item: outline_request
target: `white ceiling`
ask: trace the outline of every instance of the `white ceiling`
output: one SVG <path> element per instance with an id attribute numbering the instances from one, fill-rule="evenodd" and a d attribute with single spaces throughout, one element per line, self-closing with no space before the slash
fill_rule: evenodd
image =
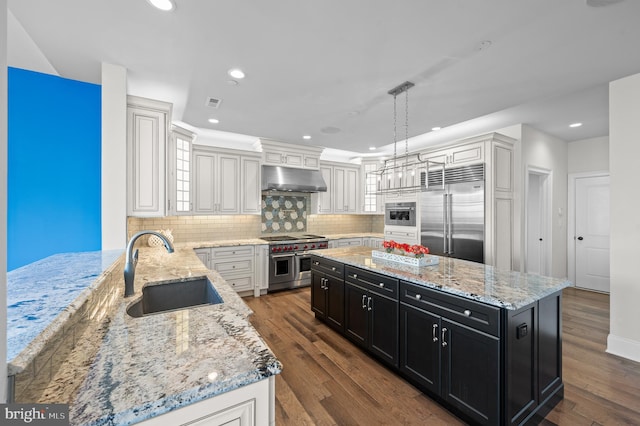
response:
<path id="1" fill-rule="evenodd" d="M 178 7 L 170 13 L 154 10 L 146 0 L 8 0 L 9 9 L 59 76 L 100 84 L 102 61 L 127 67 L 129 94 L 156 98 L 174 103 L 173 118 L 202 130 L 210 129 L 369 154 L 369 147 L 393 144 L 393 97 L 386 92 L 407 80 L 416 84 L 409 92 L 409 136 L 422 146 L 524 123 L 568 141 L 608 135 L 608 82 L 640 72 L 640 0 L 627 0 L 604 7 L 590 7 L 582 0 L 174 0 Z M 405 140 L 405 97 L 398 96 L 398 139 Z M 237 85 L 229 85 L 228 68 L 241 67 L 248 76 Z M 9 61 L 18 56 L 18 36 L 9 33 Z M 219 110 L 204 106 L 208 96 L 223 99 Z M 571 130 L 568 124 L 579 121 L 585 125 Z M 221 121 L 215 126 L 206 121 L 213 116 Z M 313 137 L 309 142 L 301 139 L 306 133 Z M 445 129 L 428 133 L 434 125 Z M 490 41 L 489 48 L 482 48 L 483 41 Z"/>

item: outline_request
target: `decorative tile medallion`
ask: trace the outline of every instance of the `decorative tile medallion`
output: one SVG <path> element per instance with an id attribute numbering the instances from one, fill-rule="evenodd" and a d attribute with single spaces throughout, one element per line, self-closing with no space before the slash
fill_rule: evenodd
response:
<path id="1" fill-rule="evenodd" d="M 269 194 L 267 195 L 262 195 L 262 202 L 261 206 L 262 214 L 262 233 L 305 232 L 307 227 L 307 207 L 309 203 L 309 196 L 299 195 L 293 196 L 277 194 Z"/>

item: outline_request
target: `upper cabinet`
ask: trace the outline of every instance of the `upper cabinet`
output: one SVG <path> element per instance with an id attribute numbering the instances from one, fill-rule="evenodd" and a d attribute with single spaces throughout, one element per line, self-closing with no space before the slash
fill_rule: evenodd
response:
<path id="1" fill-rule="evenodd" d="M 166 216 L 166 160 L 167 138 L 169 131 L 168 127 L 171 120 L 171 104 L 144 98 L 127 96 L 127 169 L 128 179 L 127 212 L 128 216 L 151 217 Z"/>
<path id="2" fill-rule="evenodd" d="M 323 148 L 303 145 L 296 145 L 265 139 L 261 139 L 260 144 L 262 148 L 264 165 L 277 165 L 298 168 L 318 169 L 320 165 L 320 158 Z"/>
<path id="3" fill-rule="evenodd" d="M 360 188 L 360 166 L 350 164 L 326 162 L 320 162 L 320 170 L 327 185 L 327 191 L 312 194 L 312 212 L 315 214 L 351 214 L 359 212 L 358 208 Z"/>
<path id="4" fill-rule="evenodd" d="M 260 214 L 260 164 L 258 155 L 238 155 L 241 151 L 221 149 L 195 145 L 192 156 L 194 181 L 192 194 L 194 206 L 192 213 L 202 215 L 235 214 Z"/>

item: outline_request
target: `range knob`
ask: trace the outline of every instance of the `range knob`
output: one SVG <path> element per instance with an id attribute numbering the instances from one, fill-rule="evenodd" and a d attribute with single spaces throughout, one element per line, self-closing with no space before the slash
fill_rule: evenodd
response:
<path id="1" fill-rule="evenodd" d="M 306 250 L 308 249 L 308 245 L 305 244 L 303 249 Z"/>
<path id="2" fill-rule="evenodd" d="M 313 249 L 317 246 L 314 244 L 312 244 L 311 247 Z"/>
<path id="3" fill-rule="evenodd" d="M 296 244 L 294 247 L 294 250 L 298 250 L 298 246 Z"/>

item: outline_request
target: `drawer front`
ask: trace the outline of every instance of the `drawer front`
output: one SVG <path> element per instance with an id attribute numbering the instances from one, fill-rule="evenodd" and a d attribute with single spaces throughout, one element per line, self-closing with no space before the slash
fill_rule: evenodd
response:
<path id="1" fill-rule="evenodd" d="M 246 256 L 254 256 L 254 250 L 253 246 L 234 246 L 232 247 L 226 247 L 212 248 L 212 256 L 215 260 L 215 258 L 241 257 Z"/>
<path id="2" fill-rule="evenodd" d="M 234 288 L 235 291 L 244 291 L 253 289 L 253 283 L 252 276 L 239 276 L 237 277 L 225 277 L 225 281 Z"/>
<path id="3" fill-rule="evenodd" d="M 333 276 L 340 279 L 344 279 L 344 264 L 317 256 L 311 256 L 311 269 L 320 272 Z"/>
<path id="4" fill-rule="evenodd" d="M 347 265 L 345 267 L 346 281 L 362 286 L 375 293 L 398 300 L 398 287 L 399 281 L 396 279 Z"/>
<path id="5" fill-rule="evenodd" d="M 217 271 L 224 277 L 225 275 L 230 273 L 234 274 L 243 273 L 253 273 L 253 259 L 239 259 L 237 260 L 230 260 L 224 261 L 214 260 L 213 262 L 212 269 Z"/>
<path id="6" fill-rule="evenodd" d="M 400 301 L 407 304 L 432 312 L 480 331 L 499 337 L 500 335 L 500 308 L 477 302 L 470 300 L 464 298 L 403 281 L 400 281 Z"/>

